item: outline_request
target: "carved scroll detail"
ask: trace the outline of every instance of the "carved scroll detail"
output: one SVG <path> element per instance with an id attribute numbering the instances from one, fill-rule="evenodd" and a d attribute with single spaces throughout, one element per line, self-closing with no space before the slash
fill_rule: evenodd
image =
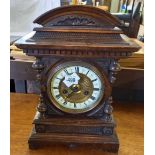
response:
<path id="1" fill-rule="evenodd" d="M 104 107 L 104 118 L 107 122 L 111 122 L 112 118 L 112 116 L 113 108 L 111 104 L 112 104 L 113 100 L 112 101 L 112 96 L 110 96 L 106 102 L 105 106 Z"/>
<path id="2" fill-rule="evenodd" d="M 44 94 L 43 96 L 44 90 L 44 89 L 42 85 L 41 86 L 41 81 L 42 79 L 41 74 L 44 69 L 44 65 L 42 61 L 41 62 L 41 58 L 37 58 L 36 60 L 37 61 L 33 63 L 32 68 L 36 70 L 38 73 L 36 76 L 37 81 L 40 83 L 40 91 L 41 89 L 39 99 L 39 103 L 37 107 L 37 109 L 41 114 L 41 118 L 44 118 L 45 114 L 45 113 L 47 109 L 44 99 Z"/>
<path id="3" fill-rule="evenodd" d="M 111 62 L 109 66 L 109 80 L 112 85 L 114 83 L 116 79 L 115 74 L 116 76 L 117 72 L 121 70 L 121 68 L 119 64 L 116 60 L 111 60 Z M 106 121 L 110 121 L 112 120 L 112 116 L 111 115 L 113 111 L 113 109 L 112 105 L 113 101 L 112 96 L 110 96 L 107 101 L 104 107 L 104 109 L 105 117 Z"/>
<path id="4" fill-rule="evenodd" d="M 59 21 L 54 23 L 53 25 L 56 26 L 70 26 L 68 25 L 73 26 L 86 26 L 91 25 L 91 26 L 96 24 L 96 22 L 92 20 L 87 18 L 77 17 L 69 17 L 68 15 L 68 17 Z"/>
<path id="5" fill-rule="evenodd" d="M 121 70 L 121 68 L 119 64 L 116 60 L 112 60 L 109 68 L 110 73 L 109 74 L 109 79 L 112 84 L 115 82 L 116 78 L 115 75 L 116 77 L 117 72 Z"/>

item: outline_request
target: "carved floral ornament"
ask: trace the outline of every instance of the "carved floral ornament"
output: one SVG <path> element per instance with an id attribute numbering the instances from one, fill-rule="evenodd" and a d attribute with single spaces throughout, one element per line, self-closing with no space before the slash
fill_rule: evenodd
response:
<path id="1" fill-rule="evenodd" d="M 52 24 L 55 26 L 60 26 L 58 25 L 65 26 L 71 25 L 74 26 L 80 26 L 87 25 L 91 25 L 91 26 L 96 24 L 96 22 L 94 20 L 86 18 L 80 17 L 69 16 L 65 18 L 54 23 Z"/>

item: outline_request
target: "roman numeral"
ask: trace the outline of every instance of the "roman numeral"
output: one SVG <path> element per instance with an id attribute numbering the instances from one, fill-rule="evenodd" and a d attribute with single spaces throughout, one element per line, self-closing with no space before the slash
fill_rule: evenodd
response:
<path id="1" fill-rule="evenodd" d="M 58 89 L 58 87 L 51 87 L 54 89 Z"/>
<path id="2" fill-rule="evenodd" d="M 97 88 L 93 88 L 94 91 L 99 91 L 101 89 Z"/>
<path id="3" fill-rule="evenodd" d="M 94 80 L 91 81 L 93 82 L 98 81 L 96 80 L 98 79 L 94 79 Z"/>
<path id="4" fill-rule="evenodd" d="M 67 69 L 65 69 L 64 72 L 69 75 L 69 71 L 68 73 Z"/>
<path id="5" fill-rule="evenodd" d="M 79 67 L 75 67 L 75 72 L 79 73 Z"/>
<path id="6" fill-rule="evenodd" d="M 93 100 L 97 99 L 93 96 L 89 97 Z"/>
<path id="7" fill-rule="evenodd" d="M 57 77 L 56 79 L 61 80 L 63 79 Z"/>
<path id="8" fill-rule="evenodd" d="M 88 75 L 89 71 L 88 69 L 88 72 L 85 74 Z"/>
<path id="9" fill-rule="evenodd" d="M 66 101 L 62 104 L 66 105 L 68 103 Z"/>
<path id="10" fill-rule="evenodd" d="M 58 95 L 54 96 L 58 99 L 61 97 L 59 93 Z"/>
<path id="11" fill-rule="evenodd" d="M 76 103 L 74 103 L 74 108 L 76 108 Z"/>

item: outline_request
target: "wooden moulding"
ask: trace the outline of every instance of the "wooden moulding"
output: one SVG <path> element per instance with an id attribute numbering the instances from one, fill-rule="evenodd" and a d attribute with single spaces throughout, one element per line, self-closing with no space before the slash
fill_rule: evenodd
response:
<path id="1" fill-rule="evenodd" d="M 120 29 L 116 29 L 110 28 L 112 29 L 98 28 L 89 28 L 83 27 L 85 28 L 74 27 L 71 29 L 68 27 L 62 27 L 64 28 L 60 27 L 58 27 L 54 26 L 56 27 L 52 27 L 48 28 L 50 27 L 44 28 L 35 28 L 32 30 L 39 32 L 69 32 L 67 33 L 72 32 L 77 32 L 81 33 L 85 32 L 90 33 L 94 33 L 103 34 L 101 33 L 105 34 L 103 33 L 108 34 L 119 34 L 124 32 Z"/>
<path id="2" fill-rule="evenodd" d="M 69 134 L 51 133 L 36 133 L 35 129 L 33 128 L 32 132 L 28 141 L 30 150 L 31 149 L 36 149 L 40 147 L 49 146 L 53 146 L 51 145 L 56 143 L 65 144 L 69 146 L 71 145 L 88 144 L 92 146 L 93 147 L 97 146 L 98 150 L 99 148 L 102 149 L 103 151 L 107 151 L 116 153 L 118 152 L 119 144 L 119 142 L 116 133 L 110 136 L 90 135 L 86 134 L 81 135 L 77 134 Z"/>
<path id="3" fill-rule="evenodd" d="M 35 126 L 32 131 L 32 132 L 28 141 L 30 150 L 31 149 L 35 149 L 49 145 L 55 144 L 56 143 L 60 143 L 65 144 L 70 146 L 71 145 L 88 144 L 94 146 L 95 146 L 103 150 L 103 151 L 118 152 L 119 144 L 119 142 L 116 134 L 114 128 L 115 124 L 113 120 L 110 122 L 105 122 L 104 120 L 100 119 L 90 119 L 86 118 L 80 119 L 76 119 L 56 117 L 56 118 L 52 117 L 48 118 L 40 119 L 40 114 L 36 113 L 33 123 Z M 112 133 L 110 132 L 104 132 L 107 131 L 112 131 Z M 103 132 L 99 132 L 99 131 L 99 130 Z M 110 129 L 112 130 L 107 130 Z"/>
<path id="4" fill-rule="evenodd" d="M 43 26 L 44 27 L 40 27 L 34 28 L 33 32 L 20 39 L 15 43 L 17 47 L 22 49 L 27 55 L 32 56 L 38 56 L 67 57 L 92 58 L 117 58 L 115 59 L 124 58 L 132 55 L 132 53 L 137 51 L 140 47 L 130 39 L 124 39 L 122 35 L 123 32 L 117 27 L 121 24 L 116 18 L 109 13 L 102 10 L 98 8 L 87 6 L 64 6 L 66 7 L 57 8 L 53 10 L 49 11 L 37 18 L 34 22 Z"/>
<path id="5" fill-rule="evenodd" d="M 58 117 L 50 116 L 52 117 L 47 116 L 46 118 L 42 119 L 40 118 L 40 114 L 38 113 L 37 112 L 33 122 L 33 123 L 35 126 L 35 128 L 36 132 L 41 133 L 56 133 L 54 132 L 61 133 L 68 133 L 73 134 L 71 133 L 78 134 L 84 134 L 103 135 L 109 136 L 113 134 L 114 127 L 116 126 L 112 116 L 112 120 L 110 121 L 106 121 L 105 119 L 93 118 L 88 118 L 84 117 L 79 119 L 79 117 L 72 117 L 74 118 L 68 117 Z"/>

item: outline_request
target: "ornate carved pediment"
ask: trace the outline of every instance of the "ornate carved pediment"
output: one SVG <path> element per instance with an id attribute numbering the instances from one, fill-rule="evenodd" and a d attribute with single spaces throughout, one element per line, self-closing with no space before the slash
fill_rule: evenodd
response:
<path id="1" fill-rule="evenodd" d="M 96 21 L 92 19 L 87 18 L 78 16 L 68 16 L 63 19 L 60 18 L 60 20 L 58 17 L 57 21 L 53 22 L 54 23 L 50 25 L 57 26 L 92 26 L 96 25 Z"/>
<path id="2" fill-rule="evenodd" d="M 34 22 L 44 26 L 44 27 L 59 26 L 87 26 L 104 27 L 114 27 L 121 24 L 120 23 L 115 17 L 114 18 L 111 14 L 100 9 L 95 7 L 85 6 L 67 6 L 63 7 L 57 8 L 47 12 L 36 19 Z"/>
<path id="3" fill-rule="evenodd" d="M 94 57 L 98 58 L 111 57 L 115 57 L 119 58 L 122 57 L 126 57 L 130 54 L 140 48 L 136 44 L 127 39 L 124 39 L 122 35 L 123 32 L 116 27 L 120 24 L 116 18 L 109 13 L 102 10 L 98 8 L 90 6 L 67 6 L 58 8 L 49 11 L 37 18 L 34 22 L 35 23 L 42 25 L 42 27 L 38 27 L 34 28 L 33 34 L 26 36 L 20 40 L 17 41 L 16 44 L 19 48 L 23 48 L 25 52 L 31 55 L 48 55 L 64 57 L 65 56 L 78 57 L 76 56 L 83 57 Z"/>

